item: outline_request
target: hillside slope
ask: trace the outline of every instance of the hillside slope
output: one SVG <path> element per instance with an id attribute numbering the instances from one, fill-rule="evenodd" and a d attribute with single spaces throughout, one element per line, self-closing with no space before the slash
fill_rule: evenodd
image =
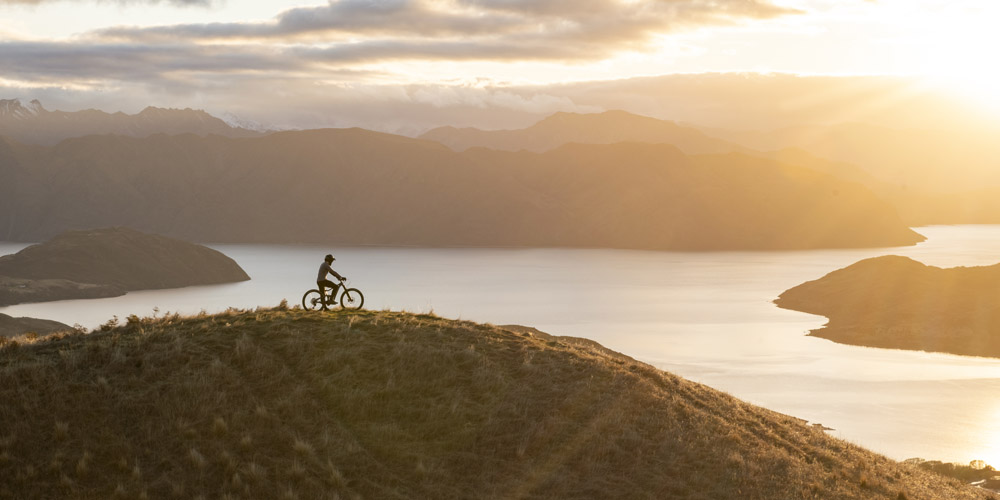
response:
<path id="1" fill-rule="evenodd" d="M 385 312 L 319 314 L 300 311 L 262 310 L 186 318 L 132 319 L 122 327 L 104 326 L 101 331 L 0 348 L 0 409 L 0 497 L 33 498 L 189 497 L 231 498 L 516 498 L 985 499 L 982 492 L 838 441 L 796 419 L 746 404 L 722 393 L 631 360 L 567 340 L 434 317 Z"/>
<path id="2" fill-rule="evenodd" d="M 12 317 L 8 315 L 0 313 L 0 337 L 12 337 L 30 333 L 41 334 L 45 334 L 58 331 L 71 330 L 70 326 L 59 322 L 48 320 L 26 317 Z"/>
<path id="3" fill-rule="evenodd" d="M 799 285 L 782 293 L 775 303 L 781 307 L 825 316 L 831 319 L 825 327 L 809 334 L 842 343 L 865 346 L 942 352 L 965 355 L 1000 357 L 1000 264 L 983 267 L 961 267 L 944 269 L 926 265 L 902 256 L 885 256 L 864 260 L 828 274 L 822 278 Z"/>
<path id="4" fill-rule="evenodd" d="M 805 169 L 740 154 L 689 156 L 670 146 L 642 144 L 569 145 L 544 153 L 490 151 L 480 148 L 458 154 L 437 143 L 355 129 L 277 133 L 254 139 L 163 135 L 142 139 L 106 136 L 68 140 L 50 149 L 0 142 L 0 210 L 0 231 L 9 239 L 35 241 L 67 229 L 121 225 L 193 241 L 261 243 L 326 243 L 355 245 L 575 247 L 708 250 L 897 246 L 923 240 L 901 222 L 893 209 L 863 187 Z"/>

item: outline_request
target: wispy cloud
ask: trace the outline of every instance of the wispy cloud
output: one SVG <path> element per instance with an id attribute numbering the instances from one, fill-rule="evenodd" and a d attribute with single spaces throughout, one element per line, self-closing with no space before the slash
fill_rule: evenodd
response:
<path id="1" fill-rule="evenodd" d="M 256 69 L 280 72 L 298 69 L 296 63 L 276 51 L 263 50 L 259 47 L 215 47 L 190 44 L 150 45 L 95 43 L 14 41 L 0 43 L 0 66 L 4 67 L 7 76 L 17 76 L 23 79 L 37 78 L 88 79 L 106 79 L 143 83 L 177 72 L 227 73 L 249 71 Z"/>
<path id="2" fill-rule="evenodd" d="M 123 5 L 164 4 L 168 4 L 178 6 L 195 6 L 206 7 L 214 4 L 216 0 L 95 0 L 99 3 Z M 71 1 L 78 3 L 83 3 L 83 0 L 0 0 L 0 5 L 37 5 Z M 96 1 L 90 0 L 92 2 Z"/>
<path id="3" fill-rule="evenodd" d="M 394 94 L 390 82 L 408 81 L 396 68 L 408 65 L 426 73 L 434 61 L 452 69 L 467 64 L 551 63 L 551 67 L 607 60 L 623 53 L 655 50 L 665 35 L 711 26 L 720 26 L 795 15 L 798 11 L 776 5 L 772 0 L 331 0 L 325 5 L 289 9 L 266 21 L 110 27 L 58 40 L 0 40 L 0 78 L 47 95 L 58 95 L 57 89 L 95 89 L 94 95 L 129 95 L 136 102 L 155 96 L 186 96 L 185 105 L 207 105 L 234 108 L 233 104 L 280 99 L 307 114 L 317 109 L 316 101 L 327 103 L 322 113 L 288 120 L 320 124 L 360 101 L 366 103 L 357 110 L 390 124 L 396 115 L 407 114 L 411 123 L 428 110 L 443 106 L 466 113 L 480 109 L 534 110 L 540 112 L 581 109 L 563 97 L 517 94 L 446 85 L 439 87 L 409 87 Z M 209 6 L 216 0 L 96 0 L 108 4 L 151 4 Z M 12 0 L 20 4 L 37 4 L 67 0 Z M 476 77 L 496 78 L 493 74 L 471 72 Z M 386 102 L 385 107 L 372 106 L 371 102 Z M 451 117 L 457 123 L 463 115 L 457 113 Z"/>
<path id="4" fill-rule="evenodd" d="M 86 33 L 67 41 L 0 41 L 0 64 L 7 79 L 56 81 L 99 80 L 166 86 L 181 81 L 194 84 L 200 77 L 208 87 L 217 86 L 229 74 L 235 78 L 251 74 L 295 79 L 307 73 L 321 82 L 352 68 L 367 70 L 374 63 L 393 61 L 515 62 L 520 61 L 576 62 L 600 60 L 625 51 L 647 51 L 658 36 L 678 30 L 786 15 L 798 12 L 760 0 L 331 0 L 327 5 L 289 9 L 269 21 L 112 28 Z M 206 4 L 212 0 L 171 0 L 185 4 Z M 107 0 L 129 2 L 149 0 Z"/>
<path id="5" fill-rule="evenodd" d="M 532 59 L 597 59 L 621 50 L 641 50 L 658 35 L 700 26 L 725 24 L 751 19 L 765 19 L 799 12 L 761 0 L 644 0 L 625 2 L 618 0 L 460 0 L 442 1 L 420 0 L 337 0 L 324 6 L 290 9 L 269 22 L 193 24 L 155 27 L 114 27 L 95 33 L 99 37 L 122 41 L 149 43 L 166 40 L 211 41 L 232 39 L 314 44 L 351 44 L 351 48 L 333 47 L 334 54 L 365 54 L 382 59 L 440 58 L 452 55 L 464 60 L 481 49 L 481 59 L 528 57 Z M 509 55 L 501 49 L 510 46 Z"/>

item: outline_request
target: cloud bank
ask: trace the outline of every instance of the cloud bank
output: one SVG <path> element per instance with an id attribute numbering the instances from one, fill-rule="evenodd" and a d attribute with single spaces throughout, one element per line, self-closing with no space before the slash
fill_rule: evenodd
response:
<path id="1" fill-rule="evenodd" d="M 10 96 L 40 96 L 44 102 L 68 103 L 69 96 L 89 95 L 89 103 L 100 103 L 115 98 L 120 103 L 113 110 L 143 108 L 147 104 L 201 107 L 249 114 L 251 118 L 287 126 L 346 126 L 355 124 L 394 131 L 415 132 L 450 119 L 451 123 L 467 123 L 458 110 L 479 117 L 477 110 L 510 111 L 495 114 L 498 126 L 520 126 L 538 116 L 557 111 L 597 111 L 596 105 L 578 104 L 563 95 L 514 91 L 468 82 L 468 73 L 490 80 L 493 75 L 468 72 L 463 80 L 448 70 L 469 65 L 522 63 L 562 66 L 595 63 L 630 52 L 648 52 L 670 34 L 789 16 L 800 11 L 778 6 L 772 0 L 331 0 L 325 6 L 296 7 L 265 21 L 164 25 L 161 27 L 113 26 L 61 40 L 0 40 L 0 91 Z M 441 68 L 441 84 L 408 85 L 400 67 Z M 98 0 L 112 3 L 171 3 L 186 6 L 209 6 L 215 0 Z M 264 103 L 284 102 L 282 119 L 252 113 Z M 337 116 L 347 109 L 353 117 L 367 112 L 362 122 Z M 24 5 L 59 0 L 13 0 Z M 430 111 L 437 119 L 420 119 Z"/>
<path id="2" fill-rule="evenodd" d="M 5 67 L 5 77 L 21 81 L 44 80 L 100 79 L 159 84 L 170 83 L 182 72 L 185 80 L 202 73 L 210 86 L 225 74 L 268 73 L 307 73 L 324 80 L 326 70 L 401 61 L 474 61 L 497 62 L 542 61 L 561 63 L 596 61 L 624 52 L 648 50 L 656 37 L 679 30 L 787 15 L 796 12 L 762 0 L 644 0 L 624 2 L 617 0 L 383 0 L 331 0 L 327 5 L 291 9 L 266 22 L 194 24 L 148 27 L 114 27 L 84 34 L 69 41 L 0 42 L 0 67 Z M 203 4 L 209 0 L 175 0 L 185 4 Z"/>
<path id="3" fill-rule="evenodd" d="M 96 3 L 102 3 L 122 5 L 162 4 L 168 4 L 182 7 L 189 6 L 207 7 L 215 3 L 215 0 L 96 0 Z M 0 5 L 36 5 L 56 3 L 69 0 L 0 0 Z M 81 2 L 79 0 L 74 1 Z"/>

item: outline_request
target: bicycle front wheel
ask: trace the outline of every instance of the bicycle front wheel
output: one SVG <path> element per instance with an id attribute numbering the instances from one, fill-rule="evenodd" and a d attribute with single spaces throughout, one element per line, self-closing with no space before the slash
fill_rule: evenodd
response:
<path id="1" fill-rule="evenodd" d="M 302 307 L 306 310 L 321 310 L 323 306 L 322 296 L 319 290 L 313 289 L 305 293 L 302 299 Z"/>
<path id="2" fill-rule="evenodd" d="M 363 294 L 357 288 L 351 288 L 349 289 L 345 289 L 340 299 L 342 308 L 350 310 L 358 310 L 362 308 L 364 301 Z"/>

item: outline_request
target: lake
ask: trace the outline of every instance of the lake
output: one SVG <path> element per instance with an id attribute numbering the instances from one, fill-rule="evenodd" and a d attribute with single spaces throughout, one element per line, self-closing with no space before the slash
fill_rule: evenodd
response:
<path id="1" fill-rule="evenodd" d="M 867 257 L 896 253 L 941 267 L 984 265 L 1000 263 L 1000 226 L 935 226 L 916 229 L 929 240 L 911 248 L 777 252 L 714 252 L 706 253 L 563 249 L 474 249 L 342 248 L 252 245 L 212 245 L 236 260 L 253 278 L 246 283 L 130 293 L 118 298 L 29 304 L 0 308 L 0 313 L 50 319 L 93 328 L 112 317 L 171 312 L 189 313 L 277 305 L 283 298 L 295 305 L 312 282 L 324 254 L 332 251 L 338 259 L 333 266 L 366 294 L 366 309 L 404 310 L 484 322 L 533 326 L 552 334 L 585 337 L 669 371 L 771 409 L 834 428 L 830 433 L 900 460 L 912 457 L 962 462 L 978 459 L 1000 466 L 1000 360 L 847 346 L 804 335 L 825 323 L 825 318 L 779 309 L 770 302 L 784 290 Z M 0 242 L 0 254 L 15 252 L 26 245 Z"/>

